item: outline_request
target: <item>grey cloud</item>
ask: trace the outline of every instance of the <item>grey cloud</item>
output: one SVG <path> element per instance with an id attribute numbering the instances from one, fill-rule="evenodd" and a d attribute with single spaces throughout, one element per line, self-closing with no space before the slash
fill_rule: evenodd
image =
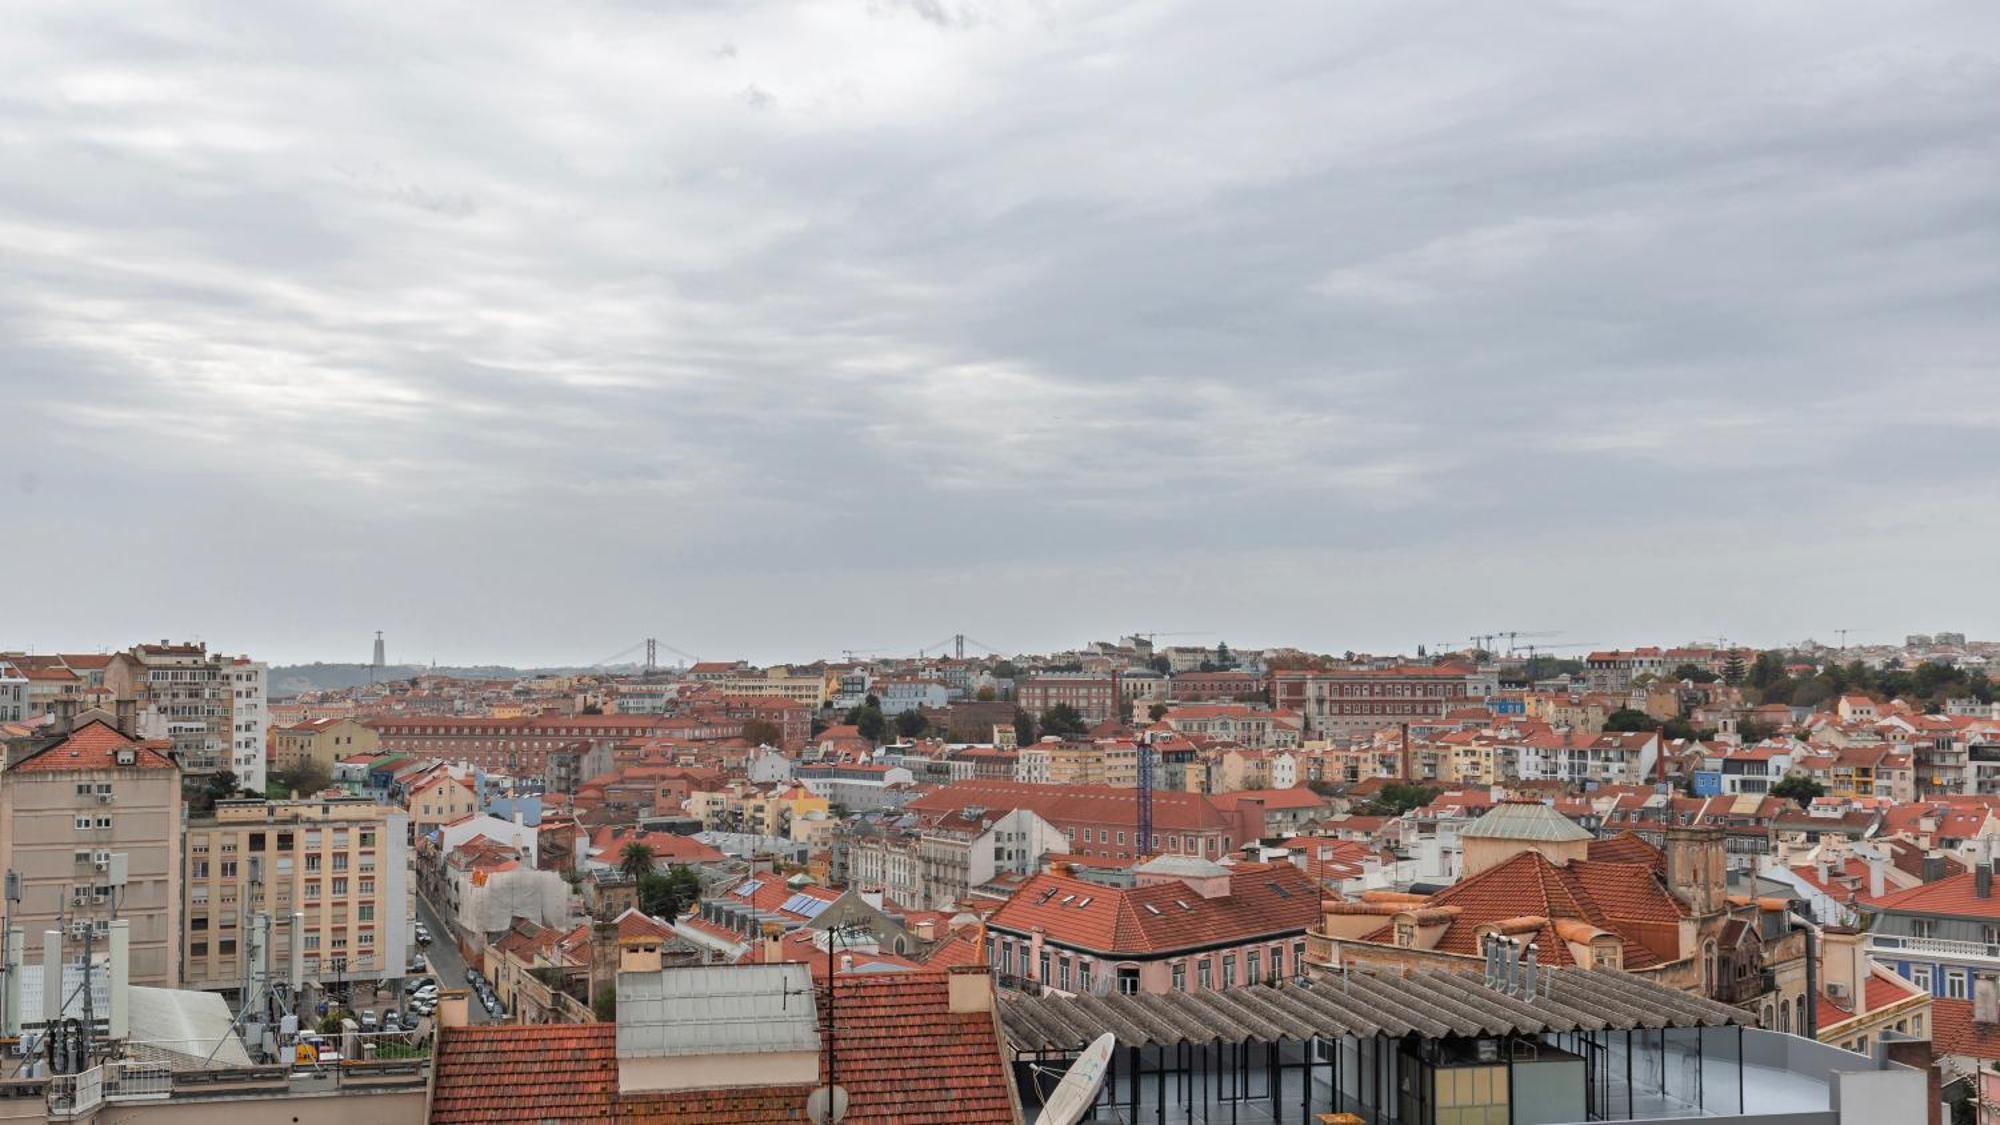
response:
<path id="1" fill-rule="evenodd" d="M 51 9 L 0 43 L 0 378 L 18 438 L 3 458 L 29 526 L 98 543 L 103 524 L 125 527 L 160 562 L 160 588 L 142 597 L 110 562 L 58 565 L 25 551 L 0 562 L 0 586 L 87 584 L 103 596 L 30 605 L 17 628 L 43 638 L 200 628 L 285 659 L 392 626 L 444 659 L 588 659 L 653 629 L 682 647 L 774 657 L 953 632 L 1037 647 L 1189 617 L 1236 640 L 1369 648 L 1500 626 L 1608 631 L 1804 634 L 1840 580 L 1906 562 L 1854 542 L 1853 507 L 1956 514 L 1954 541 L 2000 548 L 1993 521 L 1967 502 L 1994 487 L 2000 242 L 1991 106 L 2000 103 L 2000 14 L 1971 1 L 1898 14 L 1856 4 L 1630 7 L 924 4 L 450 9 L 162 5 L 115 28 Z M 1943 580 L 1881 618 L 1964 613 L 1971 586 Z M 1609 566 L 1680 614 L 1627 611 Z M 294 536 L 338 527 L 340 553 L 316 558 Z M 208 536 L 176 504 L 245 527 Z M 1827 579 L 1770 581 L 1772 558 Z M 558 596 L 583 575 L 616 598 Z"/>

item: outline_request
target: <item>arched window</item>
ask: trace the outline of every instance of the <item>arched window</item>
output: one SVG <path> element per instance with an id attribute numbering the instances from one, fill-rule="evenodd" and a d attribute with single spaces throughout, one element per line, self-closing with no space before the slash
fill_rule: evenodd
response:
<path id="1" fill-rule="evenodd" d="M 1781 1000 L 1778 1005 L 1780 1018 L 1780 1025 L 1778 1030 L 1788 1034 L 1791 1030 L 1791 1007 L 1789 1003 Z"/>
<path id="2" fill-rule="evenodd" d="M 1715 994 L 1718 982 L 1717 975 L 1716 948 L 1714 940 L 1704 942 L 1702 949 L 1702 965 L 1704 988 L 1704 994 L 1712 998 Z"/>

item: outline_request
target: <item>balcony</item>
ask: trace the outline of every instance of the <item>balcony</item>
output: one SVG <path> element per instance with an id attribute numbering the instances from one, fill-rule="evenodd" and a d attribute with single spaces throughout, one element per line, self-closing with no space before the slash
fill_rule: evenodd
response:
<path id="1" fill-rule="evenodd" d="M 1992 944 L 1944 939 L 1882 934 L 1870 934 L 1869 947 L 1874 950 L 1927 954 L 1950 959 L 1972 961 L 1988 961 L 2000 965 L 2000 944 Z"/>

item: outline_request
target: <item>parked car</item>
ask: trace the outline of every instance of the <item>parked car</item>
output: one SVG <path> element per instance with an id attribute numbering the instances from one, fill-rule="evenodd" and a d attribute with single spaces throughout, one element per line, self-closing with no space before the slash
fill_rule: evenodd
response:
<path id="1" fill-rule="evenodd" d="M 362 1032 L 372 1032 L 378 1029 L 377 1013 L 371 1009 L 363 1009 L 358 1015 L 358 1026 Z"/>
<path id="2" fill-rule="evenodd" d="M 391 1010 L 383 1016 L 381 1028 L 383 1032 L 398 1032 L 404 1029 L 402 1019 L 397 1011 Z"/>
<path id="3" fill-rule="evenodd" d="M 421 977 L 409 979 L 404 986 L 405 995 L 412 995 L 427 987 L 435 991 L 437 982 L 429 978 Z"/>
<path id="4" fill-rule="evenodd" d="M 467 968 L 465 975 L 465 979 L 468 984 L 476 984 L 480 981 L 481 976 L 478 970 L 473 968 Z"/>

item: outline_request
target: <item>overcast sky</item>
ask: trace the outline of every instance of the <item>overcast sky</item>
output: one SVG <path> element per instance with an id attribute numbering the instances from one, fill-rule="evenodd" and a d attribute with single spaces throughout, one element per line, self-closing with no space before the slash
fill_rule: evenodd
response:
<path id="1" fill-rule="evenodd" d="M 1996 3 L 1180 3 L 1000 2 L 16 4 L 0 37 L 0 509 L 0 647 L 88 648 L 191 635 L 273 660 L 366 660 L 373 629 L 387 630 L 391 660 L 593 662 L 649 636 L 704 657 L 781 658 L 922 646 L 960 631 L 1002 649 L 1048 650 L 1133 630 L 1208 632 L 1235 644 L 1388 650 L 1504 629 L 1554 631 L 1576 646 L 1726 636 L 1768 645 L 1853 627 L 1856 642 L 1948 627 L 2000 638 L 1993 587 L 2000 533 L 2000 13 Z"/>

